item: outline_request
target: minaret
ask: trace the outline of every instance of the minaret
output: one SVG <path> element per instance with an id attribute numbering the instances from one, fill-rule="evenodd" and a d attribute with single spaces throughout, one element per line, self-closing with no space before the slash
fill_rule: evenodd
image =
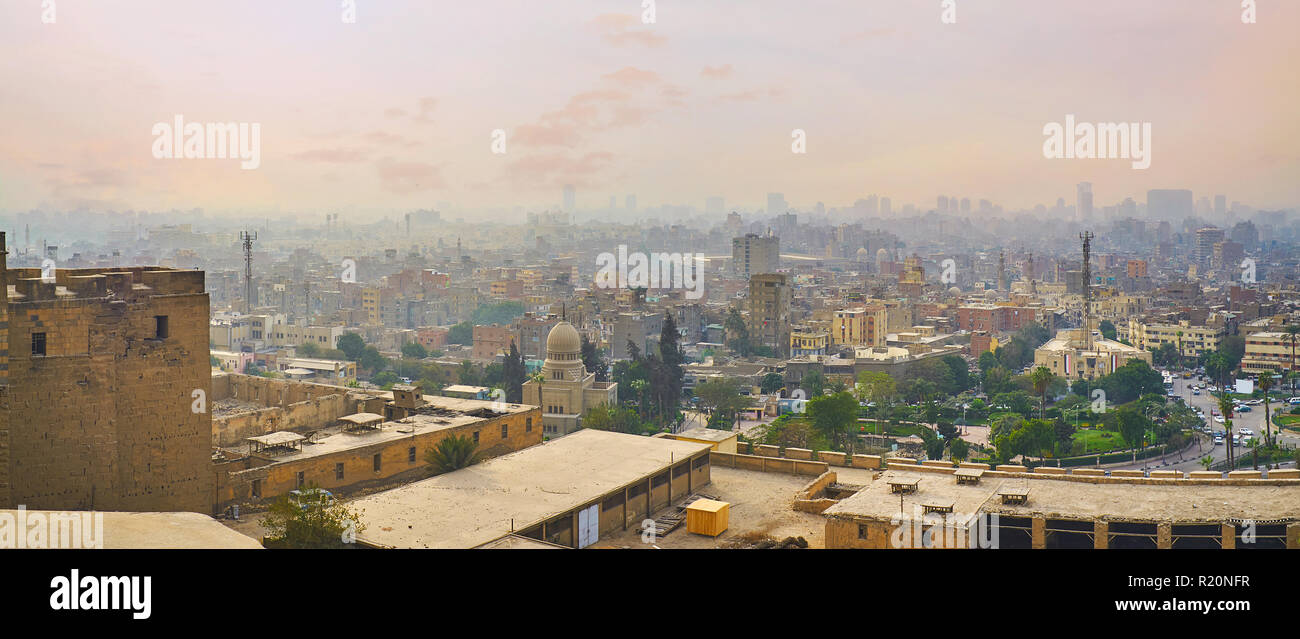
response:
<path id="1" fill-rule="evenodd" d="M 1001 251 L 999 252 L 998 271 L 998 280 L 997 285 L 999 291 L 1005 291 L 1009 289 L 1005 265 L 1005 252 Z"/>

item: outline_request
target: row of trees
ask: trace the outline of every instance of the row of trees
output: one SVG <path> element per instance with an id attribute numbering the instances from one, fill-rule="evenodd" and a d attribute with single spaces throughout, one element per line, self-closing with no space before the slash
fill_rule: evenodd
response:
<path id="1" fill-rule="evenodd" d="M 684 379 L 684 357 L 679 344 L 680 337 L 674 319 L 670 313 L 665 312 L 657 353 L 642 354 L 640 349 L 632 340 L 628 342 L 629 360 L 619 360 L 613 367 L 613 381 L 619 385 L 620 397 L 626 402 L 634 405 L 639 416 L 660 426 L 680 421 L 679 405 Z"/>

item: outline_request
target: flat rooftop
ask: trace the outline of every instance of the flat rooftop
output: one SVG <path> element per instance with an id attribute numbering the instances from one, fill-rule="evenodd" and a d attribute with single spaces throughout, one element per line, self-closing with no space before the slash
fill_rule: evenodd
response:
<path id="1" fill-rule="evenodd" d="M 552 518 L 663 471 L 675 463 L 709 449 L 711 445 L 585 429 L 572 434 L 461 469 L 349 502 L 368 526 L 358 538 L 374 545 L 402 548 L 474 548 Z"/>
<path id="2" fill-rule="evenodd" d="M 735 437 L 739 434 L 733 431 L 729 431 L 700 427 L 696 427 L 671 435 L 675 438 L 680 438 L 695 439 L 714 442 L 721 442 Z"/>
<path id="3" fill-rule="evenodd" d="M 492 411 L 494 403 L 489 401 L 460 399 L 425 395 L 425 405 L 418 410 L 432 409 L 435 414 L 417 414 L 394 421 L 383 422 L 375 429 L 350 432 L 339 426 L 319 430 L 312 440 L 304 439 L 301 444 L 301 450 L 286 454 L 253 453 L 258 457 L 278 463 L 289 461 L 295 461 L 328 455 L 351 449 L 407 438 L 417 435 L 469 425 L 489 419 L 472 413 L 483 410 Z M 495 406 L 500 414 L 511 414 L 529 411 L 537 407 L 521 404 L 506 404 Z M 246 444 L 225 447 L 236 451 L 246 448 Z M 383 418 L 377 414 L 359 413 L 341 419 L 363 415 L 372 415 Z M 379 395 L 392 399 L 392 392 Z"/>
<path id="4" fill-rule="evenodd" d="M 889 470 L 862 490 L 826 510 L 824 515 L 887 521 L 900 513 L 900 495 L 890 491 L 889 481 L 919 481 L 917 492 L 902 495 L 902 513 L 911 518 L 915 506 L 938 501 L 952 501 L 956 514 L 984 512 L 1023 517 L 1038 515 L 1053 519 L 1159 522 L 1220 522 L 1235 518 L 1272 519 L 1300 519 L 1300 485 L 1253 485 L 1098 483 L 1048 478 L 1001 478 L 984 475 L 977 485 L 958 485 L 953 474 Z M 999 489 L 1028 486 L 1028 501 L 1022 505 L 1004 505 L 998 495 Z"/>
<path id="5" fill-rule="evenodd" d="M 183 512 L 115 512 L 90 513 L 58 511 L 59 515 L 103 514 L 102 538 L 104 549 L 263 549 L 258 541 L 225 526 L 211 517 L 199 513 Z M 47 523 L 53 511 L 26 510 L 26 517 L 30 527 L 33 513 L 45 514 Z M 19 510 L 0 510 L 0 518 L 7 520 L 12 516 L 16 524 Z M 101 531 L 94 531 L 91 538 L 98 536 Z"/>

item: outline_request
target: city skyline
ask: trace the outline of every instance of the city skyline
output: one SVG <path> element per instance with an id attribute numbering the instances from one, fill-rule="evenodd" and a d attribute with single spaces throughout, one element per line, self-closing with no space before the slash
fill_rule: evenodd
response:
<path id="1" fill-rule="evenodd" d="M 143 1 L 127 9 L 66 1 L 58 3 L 57 23 L 42 24 L 39 4 L 0 8 L 0 32 L 15 55 L 1 67 L 8 92 L 0 113 L 21 126 L 2 142 L 0 211 L 205 209 L 271 216 L 337 211 L 373 218 L 448 201 L 461 211 L 559 210 L 563 185 L 573 184 L 575 210 L 596 210 L 635 193 L 641 211 L 667 204 L 704 208 L 708 197 L 721 196 L 728 210 L 758 209 L 774 191 L 796 209 L 847 207 L 873 193 L 928 211 L 940 193 L 1025 211 L 1068 195 L 1081 182 L 1093 184 L 1093 212 L 1158 189 L 1190 189 L 1196 199 L 1221 195 L 1262 209 L 1293 208 L 1300 199 L 1296 83 L 1280 82 L 1300 55 L 1287 30 L 1300 16 L 1296 5 L 1268 5 L 1255 24 L 1242 24 L 1236 2 L 1167 7 L 1108 2 L 1042 7 L 1030 2 L 960 3 L 956 24 L 941 23 L 938 6 L 813 4 L 814 11 L 774 3 L 732 3 L 732 10 L 660 4 L 653 24 L 642 23 L 640 3 L 575 2 L 542 10 L 521 1 L 458 9 L 453 14 L 415 3 L 358 1 L 356 23 L 343 23 L 334 3 L 284 2 L 269 8 L 250 2 L 178 7 Z M 244 171 L 237 160 L 161 160 L 150 155 L 152 126 L 181 115 L 189 122 L 255 122 L 261 125 L 261 166 Z M 1087 122 L 1140 122 L 1152 125 L 1151 168 L 1135 171 L 1125 159 L 1044 159 L 1043 126 L 1071 116 Z M 805 132 L 807 153 L 791 153 L 791 132 Z M 492 153 L 496 130 L 504 131 L 505 154 Z"/>

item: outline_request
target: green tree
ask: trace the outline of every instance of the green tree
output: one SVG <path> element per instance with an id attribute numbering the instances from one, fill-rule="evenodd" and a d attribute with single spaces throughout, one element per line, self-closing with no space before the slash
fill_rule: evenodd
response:
<path id="1" fill-rule="evenodd" d="M 1270 446 L 1275 445 L 1272 435 L 1270 416 L 1270 401 L 1269 392 L 1273 386 L 1273 376 L 1271 372 L 1262 372 L 1258 374 L 1258 388 L 1263 391 L 1264 398 L 1265 424 L 1266 431 L 1265 438 L 1266 444 Z"/>
<path id="2" fill-rule="evenodd" d="M 1292 384 L 1292 392 L 1294 393 L 1296 389 L 1297 369 L 1296 360 L 1297 344 L 1300 343 L 1300 324 L 1291 323 L 1285 326 L 1283 330 L 1286 334 L 1286 342 L 1289 343 L 1291 352 L 1290 363 L 1290 368 Z"/>
<path id="3" fill-rule="evenodd" d="M 1149 419 L 1130 403 L 1120 407 L 1116 412 L 1115 420 L 1119 433 L 1126 443 L 1133 448 L 1133 461 L 1136 462 L 1136 452 L 1142 445 L 1145 434 L 1150 425 Z"/>
<path id="4" fill-rule="evenodd" d="M 352 332 L 347 332 L 340 336 L 336 341 L 336 347 L 344 353 L 348 360 L 355 361 L 359 361 L 360 357 L 366 346 L 364 341 L 359 334 Z"/>
<path id="5" fill-rule="evenodd" d="M 413 359 L 423 359 L 428 356 L 428 353 L 424 346 L 416 342 L 410 342 L 402 346 L 401 351 L 403 357 Z"/>
<path id="6" fill-rule="evenodd" d="M 482 376 L 476 366 L 469 360 L 463 360 L 458 370 L 458 379 L 460 384 L 472 386 L 481 386 L 483 382 Z"/>
<path id="7" fill-rule="evenodd" d="M 1049 387 L 1056 376 L 1047 368 L 1043 366 L 1039 366 L 1032 371 L 1029 376 L 1035 392 L 1040 398 L 1040 419 L 1044 418 L 1046 395 Z"/>
<path id="8" fill-rule="evenodd" d="M 381 371 L 373 376 L 371 380 L 372 383 L 386 390 L 391 390 L 392 386 L 398 382 L 399 378 L 397 374 L 391 371 Z"/>
<path id="9" fill-rule="evenodd" d="M 724 321 L 725 345 L 741 357 L 749 357 L 753 351 L 747 326 L 738 309 L 732 306 L 729 310 L 727 317 Z"/>
<path id="10" fill-rule="evenodd" d="M 826 381 L 823 373 L 819 370 L 814 369 L 807 372 L 800 381 L 801 386 L 809 398 L 817 397 L 824 394 Z"/>
<path id="11" fill-rule="evenodd" d="M 784 378 L 778 373 L 767 373 L 763 378 L 761 382 L 760 391 L 764 394 L 768 394 L 780 391 L 784 386 Z"/>
<path id="12" fill-rule="evenodd" d="M 313 358 L 320 356 L 322 349 L 316 342 L 309 341 L 301 344 L 296 349 L 299 355 L 304 357 Z"/>
<path id="13" fill-rule="evenodd" d="M 711 414 L 718 412 L 729 423 L 733 423 L 736 412 L 746 407 L 749 403 L 739 394 L 739 385 L 736 378 L 726 377 L 714 377 L 698 384 L 695 389 L 695 395 L 699 400 L 700 406 Z"/>
<path id="14" fill-rule="evenodd" d="M 598 346 L 587 338 L 585 334 L 581 336 L 581 355 L 584 367 L 587 371 L 595 374 L 595 381 L 600 382 L 605 382 L 609 381 L 609 376 L 606 363 Z"/>
<path id="15" fill-rule="evenodd" d="M 382 356 L 374 346 L 366 346 L 357 361 L 358 365 L 367 370 L 376 372 L 387 368 L 389 364 L 388 359 Z"/>
<path id="16" fill-rule="evenodd" d="M 851 453 L 849 434 L 857 416 L 857 402 L 847 391 L 832 395 L 823 395 L 814 397 L 807 403 L 807 414 L 814 430 L 823 435 L 834 446 L 839 443 L 838 449 Z"/>
<path id="17" fill-rule="evenodd" d="M 469 322 L 461 322 L 451 327 L 448 333 L 447 342 L 451 344 L 468 345 L 473 345 L 473 324 Z"/>
<path id="18" fill-rule="evenodd" d="M 1110 340 L 1115 340 L 1117 337 L 1117 331 L 1115 325 L 1109 320 L 1102 320 L 1098 326 L 1100 332 L 1103 338 Z"/>
<path id="19" fill-rule="evenodd" d="M 497 324 L 502 325 L 508 324 L 518 317 L 524 314 L 525 309 L 522 303 L 515 301 L 504 301 L 480 305 L 473 313 L 470 321 L 473 325 L 486 326 Z"/>
<path id="20" fill-rule="evenodd" d="M 354 541 L 357 535 L 366 529 L 358 514 L 344 504 L 329 497 L 314 484 L 310 484 L 299 492 L 302 497 L 297 500 L 291 500 L 288 495 L 281 496 L 272 503 L 260 523 L 266 530 L 266 537 L 277 547 L 297 549 L 315 549 L 344 548 Z"/>
<path id="21" fill-rule="evenodd" d="M 505 400 L 509 403 L 522 403 L 522 387 L 526 373 L 525 366 L 521 355 L 514 341 L 512 339 L 509 351 L 504 361 L 502 369 L 503 387 L 506 395 Z"/>
<path id="22" fill-rule="evenodd" d="M 462 435 L 451 435 L 440 440 L 437 445 L 426 452 L 425 460 L 435 474 L 445 473 L 466 467 L 476 462 L 480 456 L 477 450 L 477 445 L 470 437 Z"/>
<path id="23" fill-rule="evenodd" d="M 970 447 L 969 443 L 962 439 L 958 438 L 952 440 L 949 444 L 949 452 L 951 459 L 957 462 L 965 461 L 968 458 Z"/>

